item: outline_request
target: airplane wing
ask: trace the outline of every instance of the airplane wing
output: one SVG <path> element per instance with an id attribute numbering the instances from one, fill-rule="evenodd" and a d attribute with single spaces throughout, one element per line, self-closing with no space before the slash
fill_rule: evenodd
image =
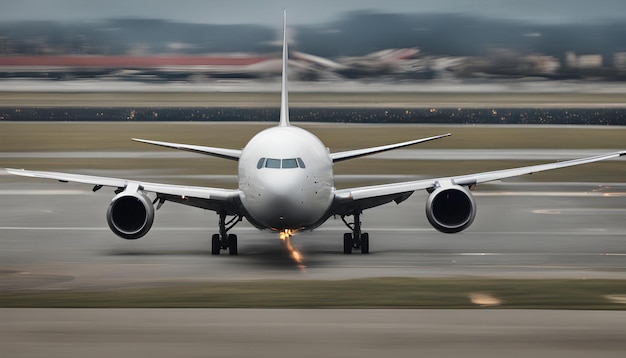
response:
<path id="1" fill-rule="evenodd" d="M 626 150 L 590 157 L 560 162 L 516 168 L 458 176 L 429 179 L 371 186 L 335 190 L 335 214 L 345 214 L 355 203 L 361 210 L 385 204 L 395 200 L 398 204 L 407 199 L 415 190 L 434 189 L 441 186 L 448 186 L 452 185 L 467 186 L 529 174 L 595 162 L 615 158 L 626 155 Z"/>
<path id="2" fill-rule="evenodd" d="M 329 154 L 333 162 L 338 162 L 346 160 L 365 156 L 383 152 L 420 143 L 422 143 L 446 137 L 452 135 L 449 133 L 441 135 L 420 139 L 404 142 L 381 146 L 348 151 L 333 153 Z"/>
<path id="3" fill-rule="evenodd" d="M 154 145 L 198 153 L 222 158 L 237 161 L 241 154 L 241 150 L 237 150 L 231 149 L 193 145 L 174 143 L 158 141 L 147 140 L 132 138 L 133 141 Z"/>
<path id="4" fill-rule="evenodd" d="M 216 210 L 220 209 L 232 212 L 236 210 L 235 206 L 236 202 L 239 198 L 239 190 L 204 187 L 163 184 L 130 180 L 125 179 L 53 172 L 24 170 L 7 168 L 6 171 L 10 174 L 28 177 L 40 178 L 57 180 L 63 182 L 73 182 L 94 185 L 94 192 L 104 186 L 124 189 L 130 185 L 136 185 L 143 191 L 156 193 L 158 198 L 176 202 L 183 204 L 202 208 L 210 210 Z"/>

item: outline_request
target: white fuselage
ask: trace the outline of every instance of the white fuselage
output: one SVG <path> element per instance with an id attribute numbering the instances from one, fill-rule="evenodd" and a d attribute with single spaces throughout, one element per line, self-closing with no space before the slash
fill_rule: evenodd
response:
<path id="1" fill-rule="evenodd" d="M 316 136 L 301 128 L 288 126 L 280 126 L 264 130 L 252 138 L 243 150 L 239 159 L 238 178 L 241 201 L 249 219 L 256 227 L 280 231 L 287 229 L 295 230 L 314 227 L 323 221 L 332 202 L 333 174 L 332 160 L 326 147 Z"/>

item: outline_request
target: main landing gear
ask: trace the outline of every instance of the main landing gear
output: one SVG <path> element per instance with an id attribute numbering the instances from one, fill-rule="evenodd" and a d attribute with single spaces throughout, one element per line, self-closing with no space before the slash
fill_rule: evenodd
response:
<path id="1" fill-rule="evenodd" d="M 237 240 L 237 235 L 233 234 L 227 234 L 238 222 L 242 221 L 242 215 L 236 215 L 226 223 L 226 213 L 219 213 L 219 229 L 220 233 L 212 235 L 212 255 L 219 255 L 221 251 L 228 249 L 230 255 L 238 255 Z"/>
<path id="2" fill-rule="evenodd" d="M 344 254 L 351 254 L 353 249 L 360 249 L 362 254 L 369 254 L 369 233 L 361 233 L 361 224 L 360 219 L 361 211 L 355 211 L 353 215 L 354 219 L 354 223 L 348 223 L 345 218 L 345 216 L 340 216 L 345 225 L 352 230 L 352 233 L 345 233 L 343 242 L 344 244 Z"/>

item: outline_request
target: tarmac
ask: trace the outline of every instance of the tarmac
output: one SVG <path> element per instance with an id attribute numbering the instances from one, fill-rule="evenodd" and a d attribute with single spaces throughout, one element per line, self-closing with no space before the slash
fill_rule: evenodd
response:
<path id="1" fill-rule="evenodd" d="M 0 309 L 0 347 L 3 357 L 68 357 L 87 356 L 95 358 L 117 356 L 150 357 L 323 357 L 414 357 L 418 356 L 483 358 L 500 357 L 623 357 L 626 350 L 625 312 L 505 310 L 268 310 L 243 309 L 216 310 L 206 309 L 141 310 L 97 309 Z"/>
<path id="2" fill-rule="evenodd" d="M 427 223 L 423 208 L 428 194 L 420 191 L 400 205 L 390 204 L 364 212 L 362 228 L 370 233 L 370 255 L 342 254 L 342 234 L 347 231 L 340 219 L 332 219 L 315 231 L 296 233 L 292 243 L 303 257 L 302 263 L 295 262 L 274 233 L 258 231 L 244 222 L 231 231 L 239 236 L 239 257 L 210 255 L 210 235 L 218 230 L 215 213 L 167 202 L 157 213 L 153 228 L 142 240 L 126 241 L 116 237 L 106 226 L 105 212 L 114 193 L 106 189 L 93 193 L 88 186 L 0 175 L 0 292 L 37 292 L 68 289 L 97 290 L 150 286 L 167 286 L 173 283 L 280 279 L 299 280 L 334 280 L 371 277 L 414 277 L 626 279 L 626 183 L 594 182 L 529 182 L 519 179 L 482 185 L 474 192 L 479 210 L 475 223 L 463 233 L 448 235 L 437 232 Z M 361 357 L 434 355 L 440 357 L 525 357 L 530 356 L 623 357 L 626 350 L 625 312 L 524 310 L 373 310 L 105 309 L 0 309 L 0 349 L 3 357 L 47 357 L 132 355 L 136 357 L 204 357 L 208 356 L 313 357 L 326 356 Z M 584 153 L 517 151 L 503 153 L 524 160 L 555 159 Z M 390 173 L 339 177 L 342 181 L 403 180 L 407 178 Z M 146 176 L 143 170 L 118 169 L 109 174 L 129 178 Z M 53 160 L 40 154 L 12 152 L 12 159 Z M 483 151 L 470 153 L 488 160 L 503 160 L 502 155 Z M 164 173 L 167 182 L 175 183 L 186 174 Z M 417 151 L 398 153 L 403 160 L 420 156 Z M 440 151 L 429 153 L 442 159 L 459 153 Z M 98 175 L 106 175 L 107 169 L 98 169 Z M 83 156 L 69 151 L 65 156 Z"/>
<path id="3" fill-rule="evenodd" d="M 370 233 L 370 255 L 342 255 L 342 234 L 348 230 L 339 219 L 331 219 L 316 231 L 296 233 L 291 242 L 303 257 L 302 265 L 292 260 L 290 253 L 284 250 L 276 233 L 259 231 L 244 222 L 232 230 L 239 238 L 239 256 L 211 256 L 210 251 L 210 235 L 217 231 L 217 217 L 214 213 L 167 202 L 157 213 L 153 228 L 145 237 L 134 241 L 125 241 L 112 234 L 106 225 L 105 214 L 113 193 L 105 189 L 93 193 L 86 186 L 5 176 L 0 176 L 2 205 L 0 209 L 0 237 L 1 287 L 3 291 L 30 289 L 101 288 L 150 283 L 223 280 L 284 279 L 344 279 L 368 277 L 453 277 L 461 276 L 513 278 L 626 278 L 626 183 L 498 183 L 481 185 L 475 193 L 478 209 L 476 222 L 464 232 L 452 235 L 439 233 L 428 224 L 424 212 L 424 204 L 428 194 L 419 192 L 400 205 L 391 204 L 366 211 L 362 217 L 363 230 Z"/>

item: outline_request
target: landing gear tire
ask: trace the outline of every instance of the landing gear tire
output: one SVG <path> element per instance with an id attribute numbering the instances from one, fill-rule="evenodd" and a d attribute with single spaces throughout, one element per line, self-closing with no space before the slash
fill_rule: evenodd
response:
<path id="1" fill-rule="evenodd" d="M 343 245 L 344 243 L 344 254 L 350 254 L 352 253 L 353 243 L 353 239 L 352 234 L 348 233 L 345 233 L 344 236 Z"/>
<path id="2" fill-rule="evenodd" d="M 237 235 L 233 234 L 229 234 L 228 237 L 228 247 L 229 253 L 232 257 L 233 256 L 238 254 L 238 250 Z"/>
<path id="3" fill-rule="evenodd" d="M 212 255 L 219 255 L 222 250 L 228 250 L 230 255 L 238 255 L 238 250 L 237 235 L 231 234 L 227 234 L 229 230 L 233 228 L 238 222 L 242 221 L 242 216 L 237 214 L 231 220 L 227 222 L 227 212 L 219 212 L 219 234 L 214 234 L 212 237 L 212 251 L 211 249 Z"/>
<path id="4" fill-rule="evenodd" d="M 369 234 L 367 233 L 362 233 L 361 238 L 361 253 L 364 254 L 369 254 Z"/>
<path id="5" fill-rule="evenodd" d="M 344 246 L 344 254 L 351 254 L 353 249 L 361 250 L 361 254 L 369 254 L 369 233 L 361 233 L 361 220 L 360 222 L 361 210 L 355 210 L 353 214 L 354 218 L 354 222 L 350 223 L 346 221 L 345 216 L 340 217 L 347 227 L 352 230 L 352 233 L 345 233 L 343 242 Z"/>
<path id="6" fill-rule="evenodd" d="M 211 241 L 212 245 L 211 247 L 212 249 L 211 251 L 212 255 L 219 255 L 221 250 L 221 242 L 220 235 L 218 234 L 214 234 Z"/>

